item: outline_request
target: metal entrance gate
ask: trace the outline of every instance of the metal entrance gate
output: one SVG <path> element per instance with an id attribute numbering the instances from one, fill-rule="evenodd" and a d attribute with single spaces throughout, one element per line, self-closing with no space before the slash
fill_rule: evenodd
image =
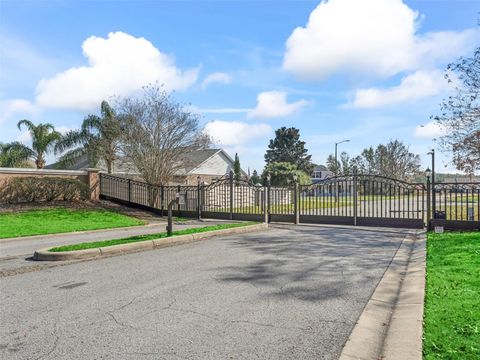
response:
<path id="1" fill-rule="evenodd" d="M 289 188 L 270 188 L 270 221 L 288 221 L 292 222 L 368 226 L 379 226 L 417 228 L 423 228 L 427 208 L 426 195 L 426 184 L 409 183 L 385 177 L 370 175 L 353 175 L 328 178 L 315 184 L 302 186 L 294 185 Z M 278 206 L 278 199 L 292 198 L 291 206 Z"/>
<path id="2" fill-rule="evenodd" d="M 480 229 L 480 183 L 447 184 L 411 183 L 375 175 L 357 175 L 328 178 L 312 185 L 300 185 L 293 183 L 286 187 L 256 186 L 245 180 L 236 180 L 231 176 L 208 185 L 186 186 L 154 186 L 141 182 L 104 174 L 100 174 L 100 197 L 153 211 L 165 215 L 167 202 L 174 198 L 176 192 L 183 192 L 186 196 L 185 204 L 179 205 L 174 211 L 175 216 L 260 221 L 372 226 L 423 228 L 426 224 L 430 226 L 441 225 L 449 229 Z"/>

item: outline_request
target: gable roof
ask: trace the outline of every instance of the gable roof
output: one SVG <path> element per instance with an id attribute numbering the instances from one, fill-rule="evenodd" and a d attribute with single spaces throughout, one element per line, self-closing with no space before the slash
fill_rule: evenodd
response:
<path id="1" fill-rule="evenodd" d="M 327 167 L 323 165 L 315 165 L 313 171 L 328 171 Z"/>
<path id="2" fill-rule="evenodd" d="M 213 156 L 219 152 L 224 151 L 221 149 L 205 149 L 189 152 L 184 155 L 185 165 L 185 173 L 189 173 L 193 170 L 201 166 L 205 162 Z M 230 157 L 227 155 L 228 159 Z"/>
<path id="3" fill-rule="evenodd" d="M 220 153 L 230 162 L 232 169 L 234 161 L 223 149 L 216 148 L 218 149 L 204 149 L 185 153 L 183 157 L 185 165 L 182 171 L 186 175 L 191 173 L 212 157 L 218 153 Z M 78 159 L 76 163 L 68 167 L 68 170 L 78 170 L 88 168 L 90 167 L 87 156 L 83 156 Z M 129 161 L 116 161 L 114 172 L 128 172 L 132 167 Z M 58 169 L 59 164 L 57 163 L 46 165 L 45 169 Z M 99 167 L 103 170 L 105 170 L 99 163 Z M 247 174 L 242 170 L 243 175 Z"/>

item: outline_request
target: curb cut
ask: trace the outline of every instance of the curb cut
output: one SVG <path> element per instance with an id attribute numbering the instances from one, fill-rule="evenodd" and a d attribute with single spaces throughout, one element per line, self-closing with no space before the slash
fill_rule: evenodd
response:
<path id="1" fill-rule="evenodd" d="M 35 251 L 33 255 L 33 260 L 44 261 L 61 261 L 85 259 L 106 256 L 118 255 L 135 252 L 149 250 L 202 240 L 221 235 L 228 235 L 252 232 L 268 229 L 268 223 L 260 223 L 262 224 L 248 225 L 234 228 L 217 230 L 169 237 L 117 245 L 81 250 L 58 252 L 50 252 L 50 248 L 46 248 Z"/>
<path id="2" fill-rule="evenodd" d="M 423 311 L 425 288 L 426 237 L 424 232 L 407 236 L 402 242 L 353 329 L 338 360 L 369 360 L 373 359 L 392 360 L 422 360 Z"/>

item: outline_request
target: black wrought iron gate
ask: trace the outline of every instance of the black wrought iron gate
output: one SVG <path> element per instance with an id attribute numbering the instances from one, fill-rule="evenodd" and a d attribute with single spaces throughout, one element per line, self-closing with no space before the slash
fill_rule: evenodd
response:
<path id="1" fill-rule="evenodd" d="M 411 183 L 375 175 L 357 175 L 328 178 L 312 185 L 300 185 L 293 183 L 289 186 L 281 187 L 252 185 L 247 180 L 236 180 L 231 176 L 208 185 L 186 186 L 154 186 L 141 182 L 105 174 L 101 174 L 101 197 L 154 211 L 161 214 L 166 214 L 166 203 L 174 197 L 178 191 L 186 194 L 185 204 L 179 205 L 174 212 L 176 216 L 260 221 L 393 227 L 422 228 L 427 224 L 442 224 L 464 229 L 480 229 L 480 183 L 463 184 L 462 186 L 449 184 Z M 446 217 L 442 220 L 434 219 L 439 211 Z M 432 198 L 438 201 L 432 205 Z M 431 196 L 434 190 L 437 197 Z"/>
<path id="2" fill-rule="evenodd" d="M 298 186 L 294 184 L 291 188 L 270 188 L 270 221 L 288 221 L 304 223 L 317 223 L 347 225 L 423 228 L 427 209 L 426 194 L 426 184 L 409 183 L 384 177 L 371 175 L 351 175 L 353 176 L 332 177 L 311 185 Z M 287 202 L 292 202 L 292 206 L 284 206 Z"/>

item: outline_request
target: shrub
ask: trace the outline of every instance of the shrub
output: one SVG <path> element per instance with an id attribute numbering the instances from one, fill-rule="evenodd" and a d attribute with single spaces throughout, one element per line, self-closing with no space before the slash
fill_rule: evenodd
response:
<path id="1" fill-rule="evenodd" d="M 56 177 L 16 177 L 7 181 L 0 190 L 0 203 L 8 203 L 39 202 L 45 202 L 59 200 L 70 201 L 86 199 L 88 196 L 88 186 L 79 180 Z"/>

